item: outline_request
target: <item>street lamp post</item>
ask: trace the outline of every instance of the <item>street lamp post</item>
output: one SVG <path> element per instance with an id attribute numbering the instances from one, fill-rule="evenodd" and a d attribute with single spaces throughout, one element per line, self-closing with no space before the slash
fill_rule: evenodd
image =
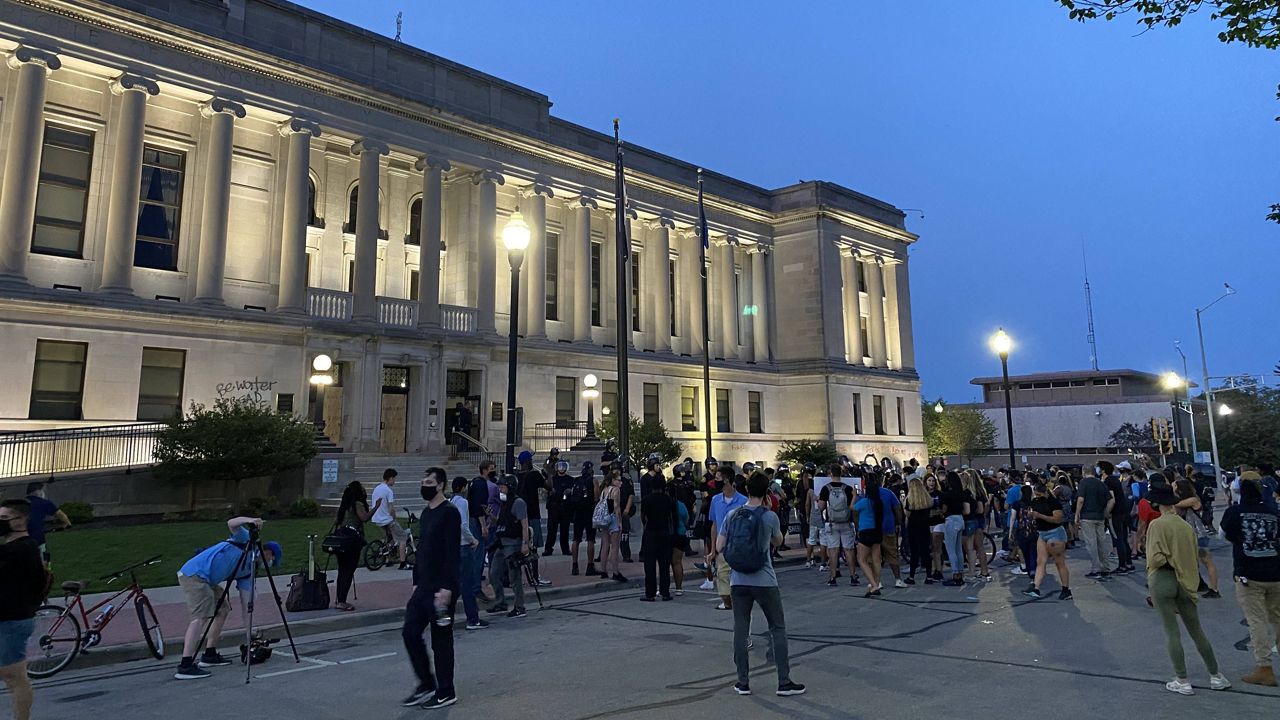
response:
<path id="1" fill-rule="evenodd" d="M 516 424 L 516 391 L 517 377 L 519 273 L 523 261 L 524 253 L 530 243 L 530 230 L 517 207 L 501 233 L 506 248 L 511 269 L 509 323 L 508 333 L 509 341 L 506 430 L 505 468 L 507 472 L 514 474 L 515 470 L 514 461 L 517 429 Z"/>
<path id="2" fill-rule="evenodd" d="M 332 358 L 326 354 L 319 354 L 312 361 L 313 372 L 309 380 L 314 389 L 315 394 L 314 415 L 313 423 L 322 433 L 325 427 L 324 414 L 324 394 L 325 388 L 333 383 L 333 378 L 330 372 L 332 365 Z"/>
<path id="3" fill-rule="evenodd" d="M 597 440 L 596 431 L 596 427 L 594 419 L 594 401 L 600 394 L 596 388 L 598 384 L 598 379 L 596 375 L 589 373 L 584 377 L 583 381 L 584 389 L 582 393 L 587 405 L 587 418 L 586 433 L 584 439 L 586 441 L 592 441 Z"/>
<path id="4" fill-rule="evenodd" d="M 1011 406 L 1011 398 L 1008 368 L 1008 358 L 1012 345 L 1011 337 L 1001 328 L 990 339 L 989 344 L 991 348 L 1000 358 L 1002 367 L 1003 387 L 1005 404 L 1006 424 L 1008 439 L 1009 465 L 1010 472 L 1016 469 L 1015 448 Z"/>
<path id="5" fill-rule="evenodd" d="M 1171 405 L 1172 409 L 1171 415 L 1173 420 L 1173 445 L 1176 451 L 1180 446 L 1179 417 L 1180 410 L 1178 400 L 1178 388 L 1184 386 L 1186 381 L 1175 372 L 1169 371 L 1162 376 L 1162 386 L 1171 392 L 1172 401 Z"/>
<path id="6" fill-rule="evenodd" d="M 1198 450 L 1197 437 L 1195 423 L 1195 414 L 1194 405 L 1190 398 L 1189 383 L 1189 374 L 1186 354 L 1181 350 L 1180 341 L 1175 341 L 1175 349 L 1181 357 L 1183 362 L 1184 370 L 1182 377 L 1188 381 L 1186 395 L 1188 402 L 1188 412 L 1190 428 L 1190 439 L 1192 462 L 1195 462 L 1195 454 Z"/>
<path id="7" fill-rule="evenodd" d="M 1210 383 L 1204 341 L 1201 315 L 1218 302 L 1236 292 L 1229 284 L 1224 283 L 1225 293 L 1207 305 L 1195 310 L 1202 365 L 1202 372 L 1204 384 L 1203 392 L 1206 400 L 1206 411 L 1210 433 L 1211 443 L 1211 459 L 1213 466 L 1215 483 L 1220 480 L 1220 470 L 1213 405 L 1213 395 Z"/>

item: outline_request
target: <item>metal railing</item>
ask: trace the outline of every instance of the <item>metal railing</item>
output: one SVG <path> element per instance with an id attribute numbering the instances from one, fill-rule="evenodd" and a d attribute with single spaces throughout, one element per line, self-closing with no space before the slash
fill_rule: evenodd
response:
<path id="1" fill-rule="evenodd" d="M 531 431 L 526 431 L 524 435 L 524 444 L 536 453 L 544 453 L 554 447 L 563 450 L 567 450 L 584 438 L 586 434 L 586 421 L 570 421 L 566 422 L 535 423 Z"/>
<path id="2" fill-rule="evenodd" d="M 483 460 L 496 460 L 496 454 L 492 451 L 478 439 L 464 432 L 455 429 L 450 437 L 450 452 L 449 459 L 454 460 L 463 460 L 477 464 Z"/>
<path id="3" fill-rule="evenodd" d="M 353 299 L 351 293 L 320 288 L 308 288 L 308 314 L 313 317 L 330 320 L 351 320 Z"/>
<path id="4" fill-rule="evenodd" d="M 417 324 L 417 317 L 418 301 L 387 297 L 377 297 L 379 323 L 387 326 L 414 328 Z"/>
<path id="5" fill-rule="evenodd" d="M 139 467 L 153 464 L 157 433 L 166 426 L 158 423 L 138 423 L 138 424 L 5 432 L 0 433 L 0 479 L 29 476 L 51 477 L 59 473 L 119 467 Z"/>
<path id="6" fill-rule="evenodd" d="M 477 312 L 476 308 L 447 305 L 441 304 L 440 308 L 441 324 L 446 331 L 462 333 L 475 333 L 477 326 Z"/>

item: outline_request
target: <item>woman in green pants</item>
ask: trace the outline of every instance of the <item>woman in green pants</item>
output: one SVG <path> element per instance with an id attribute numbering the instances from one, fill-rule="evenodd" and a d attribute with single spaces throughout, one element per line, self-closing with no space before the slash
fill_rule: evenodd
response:
<path id="1" fill-rule="evenodd" d="M 1178 622 L 1180 618 L 1210 673 L 1210 687 L 1214 690 L 1226 690 L 1231 683 L 1220 673 L 1214 652 L 1202 629 L 1198 615 L 1196 591 L 1199 583 L 1197 537 L 1190 525 L 1177 514 L 1176 506 L 1178 499 L 1170 487 L 1164 486 L 1150 490 L 1148 501 L 1159 508 L 1161 516 L 1149 524 L 1147 536 L 1147 563 L 1148 585 L 1154 607 L 1159 613 L 1167 641 L 1167 646 L 1176 677 L 1165 685 L 1167 690 L 1185 695 L 1193 695 L 1194 691 L 1188 677 Z"/>

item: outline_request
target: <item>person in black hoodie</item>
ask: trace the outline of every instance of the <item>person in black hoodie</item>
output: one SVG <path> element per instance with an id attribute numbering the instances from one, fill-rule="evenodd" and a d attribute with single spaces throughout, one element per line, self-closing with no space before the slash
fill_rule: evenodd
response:
<path id="1" fill-rule="evenodd" d="M 568 474 L 569 464 L 564 461 L 557 461 L 554 465 L 554 471 L 547 479 L 547 506 L 548 522 L 545 548 L 542 556 L 549 556 L 553 554 L 555 542 L 558 533 L 560 547 L 562 555 L 570 555 L 569 533 L 572 516 L 570 496 L 574 478 Z"/>
<path id="2" fill-rule="evenodd" d="M 1245 616 L 1256 666 L 1253 671 L 1242 678 L 1245 683 L 1268 686 L 1278 685 L 1271 662 L 1271 650 L 1275 645 L 1280 628 L 1280 514 L 1266 505 L 1260 475 L 1251 471 L 1242 472 L 1240 483 L 1241 503 L 1227 508 L 1220 523 L 1224 536 L 1232 543 L 1236 594 Z"/>
<path id="3" fill-rule="evenodd" d="M 573 541 L 570 549 L 573 559 L 571 575 L 579 575 L 579 548 L 584 536 L 587 542 L 587 575 L 597 575 L 594 563 L 596 531 L 592 523 L 592 515 L 597 498 L 598 491 L 595 484 L 593 463 L 586 461 L 582 466 L 581 474 L 571 482 L 567 510 L 573 522 Z"/>
<path id="4" fill-rule="evenodd" d="M 659 589 L 664 602 L 671 600 L 672 537 L 678 524 L 676 502 L 672 496 L 660 490 L 655 490 L 644 497 L 640 510 L 643 528 L 640 556 L 643 563 L 645 576 L 643 601 L 653 602 Z"/>
<path id="5" fill-rule="evenodd" d="M 431 708 L 445 707 L 458 701 L 454 685 L 454 643 L 452 618 L 459 590 L 459 561 L 462 519 L 456 507 L 446 501 L 443 488 L 447 478 L 443 469 L 434 468 L 422 480 L 421 495 L 428 505 L 421 511 L 416 563 L 413 570 L 414 591 L 406 607 L 401 636 L 418 681 L 417 688 L 401 702 L 404 707 L 419 705 Z M 423 632 L 430 627 L 431 643 L 437 674 L 433 675 Z"/>

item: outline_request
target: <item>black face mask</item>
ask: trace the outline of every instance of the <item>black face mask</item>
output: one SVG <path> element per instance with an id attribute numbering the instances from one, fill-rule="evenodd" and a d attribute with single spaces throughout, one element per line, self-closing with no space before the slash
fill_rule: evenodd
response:
<path id="1" fill-rule="evenodd" d="M 430 502 L 435 499 L 439 492 L 439 486 L 424 486 L 420 486 L 420 494 L 424 501 Z"/>
<path id="2" fill-rule="evenodd" d="M 9 519 L 0 519 L 0 535 L 7 535 L 13 532 L 11 524 Z"/>

